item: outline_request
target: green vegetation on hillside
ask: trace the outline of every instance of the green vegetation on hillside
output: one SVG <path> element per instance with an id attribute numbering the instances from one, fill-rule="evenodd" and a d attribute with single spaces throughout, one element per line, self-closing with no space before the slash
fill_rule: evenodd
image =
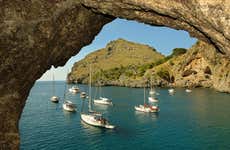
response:
<path id="1" fill-rule="evenodd" d="M 76 62 L 72 69 L 71 73 L 68 76 L 68 80 L 71 82 L 77 81 L 80 82 L 87 82 L 88 78 L 89 70 L 89 64 L 93 65 L 93 79 L 99 78 L 103 78 L 104 81 L 119 80 L 121 76 L 124 78 L 137 78 L 143 76 L 146 70 L 151 68 L 156 65 L 155 63 L 165 58 L 162 54 L 158 53 L 155 49 L 147 45 L 140 44 L 124 40 L 125 39 L 118 39 L 107 44 L 107 46 L 88 55 L 82 60 L 78 62 Z"/>

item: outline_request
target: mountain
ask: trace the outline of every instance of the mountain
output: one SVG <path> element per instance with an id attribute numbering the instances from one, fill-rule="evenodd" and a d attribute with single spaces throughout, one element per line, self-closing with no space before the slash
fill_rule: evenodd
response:
<path id="1" fill-rule="evenodd" d="M 145 73 L 141 70 L 135 70 L 136 66 L 140 66 L 158 61 L 164 58 L 164 56 L 158 52 L 153 48 L 147 45 L 140 44 L 124 40 L 125 39 L 118 39 L 107 44 L 105 48 L 100 49 L 88 55 L 80 61 L 75 63 L 70 73 L 67 78 L 68 82 L 88 83 L 89 73 L 89 64 L 91 64 L 92 69 L 93 83 L 99 80 L 103 81 L 103 84 L 111 84 L 117 80 L 123 74 L 131 74 L 132 72 L 139 73 L 141 77 Z"/>
<path id="2" fill-rule="evenodd" d="M 216 52 L 214 48 L 210 45 L 201 41 L 199 41 L 191 47 L 187 52 L 181 55 L 173 57 L 164 63 L 161 64 L 146 71 L 144 77 L 147 78 L 153 78 L 153 84 L 160 86 L 188 87 L 202 87 L 213 88 L 219 91 L 224 92 L 230 92 L 230 63 L 229 59 L 221 54 Z"/>
<path id="3" fill-rule="evenodd" d="M 190 48 L 188 50 L 180 48 L 174 49 L 171 55 L 166 57 L 157 52 L 155 49 L 148 46 L 127 41 L 122 39 L 118 39 L 109 43 L 106 47 L 90 54 L 80 61 L 75 63 L 70 74 L 68 76 L 68 82 L 88 83 L 89 71 L 89 63 L 92 63 L 93 73 L 93 83 L 95 84 L 137 87 L 149 86 L 151 81 L 152 85 L 164 87 L 172 86 L 175 87 L 201 87 L 212 88 L 222 92 L 230 92 L 230 63 L 229 59 L 220 53 L 216 52 L 212 46 L 202 41 L 198 41 Z"/>

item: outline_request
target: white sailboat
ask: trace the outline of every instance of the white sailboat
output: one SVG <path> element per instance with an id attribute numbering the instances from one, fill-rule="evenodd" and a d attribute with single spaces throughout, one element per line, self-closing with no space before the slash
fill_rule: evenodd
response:
<path id="1" fill-rule="evenodd" d="M 149 102 L 158 102 L 158 99 L 155 97 L 148 97 Z"/>
<path id="2" fill-rule="evenodd" d="M 99 83 L 99 98 L 94 99 L 94 103 L 97 104 L 108 105 L 112 105 L 113 104 L 111 99 L 104 97 L 101 96 L 102 91 L 101 87 L 101 83 Z"/>
<path id="3" fill-rule="evenodd" d="M 65 101 L 62 106 L 63 106 L 63 109 L 70 112 L 75 112 L 76 110 L 76 105 L 74 104 L 70 101 Z"/>
<path id="4" fill-rule="evenodd" d="M 149 94 L 150 96 L 148 98 L 149 102 L 153 102 L 154 103 L 158 102 L 158 98 L 157 100 L 156 95 L 159 95 L 159 92 L 158 94 L 154 88 L 153 89 L 152 83 L 152 79 L 151 77 L 150 88 Z"/>
<path id="5" fill-rule="evenodd" d="M 193 92 L 191 91 L 193 90 L 189 89 L 184 90 L 188 93 Z"/>
<path id="6" fill-rule="evenodd" d="M 74 112 L 75 112 L 77 108 L 76 105 L 71 102 L 72 101 L 66 100 L 66 82 L 65 84 L 64 97 L 63 99 L 65 100 L 63 104 L 62 105 L 62 106 L 65 111 Z"/>
<path id="7" fill-rule="evenodd" d="M 145 103 L 145 87 L 144 90 L 144 105 L 135 106 L 135 108 L 134 106 L 135 110 L 143 112 L 151 113 L 155 112 L 159 112 L 160 110 L 158 105 L 149 105 Z"/>
<path id="8" fill-rule="evenodd" d="M 94 103 L 97 104 L 110 105 L 114 104 L 111 102 L 113 101 L 105 97 L 99 97 L 99 99 L 94 99 Z"/>
<path id="9" fill-rule="evenodd" d="M 81 116 L 82 121 L 83 121 L 88 124 L 93 126 L 107 128 L 107 129 L 111 129 L 115 128 L 115 126 L 110 124 L 107 119 L 104 118 L 102 114 L 103 113 L 96 112 L 92 110 L 91 105 L 91 100 L 92 102 L 91 97 L 91 64 L 90 67 L 90 73 L 89 90 L 89 98 L 88 109 L 88 113 L 83 113 L 82 111 Z"/>
<path id="10" fill-rule="evenodd" d="M 74 94 L 79 92 L 79 88 L 76 86 L 72 86 L 69 90 L 69 92 L 74 93 Z"/>
<path id="11" fill-rule="evenodd" d="M 80 95 L 81 98 L 86 98 L 87 96 L 86 92 L 81 92 Z"/>
<path id="12" fill-rule="evenodd" d="M 55 96 L 55 82 L 54 73 L 53 75 L 52 88 L 52 95 L 53 95 L 50 99 L 52 102 L 57 103 L 59 102 L 59 97 L 57 96 Z"/>
<path id="13" fill-rule="evenodd" d="M 169 89 L 168 90 L 169 94 L 174 94 L 175 92 L 176 91 L 172 88 L 171 88 Z"/>

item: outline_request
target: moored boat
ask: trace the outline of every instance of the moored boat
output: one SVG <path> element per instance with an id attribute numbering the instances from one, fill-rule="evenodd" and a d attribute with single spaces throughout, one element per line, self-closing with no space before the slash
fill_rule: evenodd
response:
<path id="1" fill-rule="evenodd" d="M 104 118 L 102 114 L 97 112 L 93 111 L 91 107 L 92 103 L 91 94 L 91 64 L 90 66 L 90 73 L 89 90 L 89 97 L 88 108 L 88 112 L 86 113 L 81 112 L 81 120 L 88 124 L 96 127 L 100 127 L 108 129 L 112 129 L 116 127 L 115 126 L 110 124 L 108 120 Z"/>
<path id="2" fill-rule="evenodd" d="M 144 112 L 149 113 L 153 113 L 161 111 L 160 110 L 158 105 L 150 105 L 145 103 L 145 86 L 144 89 L 144 104 L 143 105 L 139 105 L 134 107 L 136 111 Z M 149 99 L 154 100 L 152 97 L 149 97 Z"/>
<path id="3" fill-rule="evenodd" d="M 86 92 L 81 92 L 80 95 L 81 98 L 86 98 L 87 96 Z"/>
<path id="4" fill-rule="evenodd" d="M 54 103 L 58 103 L 59 101 L 59 97 L 57 96 L 55 96 L 55 79 L 54 74 L 53 72 L 53 76 L 52 87 L 52 94 L 53 96 L 49 99 Z"/>
<path id="5" fill-rule="evenodd" d="M 52 102 L 57 103 L 59 102 L 59 97 L 55 96 L 52 96 L 50 99 Z"/>
<path id="6" fill-rule="evenodd" d="M 70 101 L 65 101 L 62 106 L 64 110 L 71 112 L 75 112 L 76 110 L 76 105 L 74 104 Z"/>
<path id="7" fill-rule="evenodd" d="M 143 105 L 135 106 L 135 110 L 143 112 L 151 113 L 155 112 L 159 112 L 160 110 L 158 106 L 153 106 L 145 104 Z"/>
<path id="8" fill-rule="evenodd" d="M 81 119 L 86 123 L 93 126 L 107 128 L 107 129 L 111 129 L 115 128 L 115 126 L 110 124 L 107 119 L 106 119 L 101 115 L 103 114 L 97 113 L 91 112 L 93 113 L 81 113 Z"/>
<path id="9" fill-rule="evenodd" d="M 158 102 L 158 99 L 153 97 L 148 97 L 149 102 Z"/>
<path id="10" fill-rule="evenodd" d="M 191 91 L 193 90 L 189 89 L 184 90 L 188 93 L 193 92 Z"/>
<path id="11" fill-rule="evenodd" d="M 112 100 L 109 99 L 104 97 L 100 97 L 99 99 L 94 99 L 94 103 L 97 104 L 111 105 L 112 105 Z"/>
<path id="12" fill-rule="evenodd" d="M 76 86 L 72 86 L 69 90 L 69 92 L 74 93 L 78 93 L 79 92 L 79 88 Z"/>
<path id="13" fill-rule="evenodd" d="M 168 90 L 169 94 L 174 94 L 175 92 L 176 91 L 172 88 L 171 88 L 169 89 Z"/>

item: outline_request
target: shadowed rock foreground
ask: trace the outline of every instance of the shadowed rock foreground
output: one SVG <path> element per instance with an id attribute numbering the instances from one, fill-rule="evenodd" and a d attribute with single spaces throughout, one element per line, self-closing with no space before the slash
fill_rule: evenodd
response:
<path id="1" fill-rule="evenodd" d="M 184 2 L 183 0 L 173 0 L 169 2 L 168 0 L 144 0 L 140 1 L 132 0 L 119 1 L 105 0 L 44 0 L 34 1 L 24 0 L 26 1 L 12 0 L 1 0 L 0 5 L 0 92 L 0 149 L 18 149 L 19 145 L 18 122 L 30 90 L 36 80 L 47 70 L 53 65 L 56 67 L 64 65 L 67 60 L 72 56 L 78 53 L 82 47 L 89 44 L 94 38 L 97 33 L 101 30 L 102 26 L 117 17 L 140 21 L 152 25 L 165 26 L 188 31 L 191 35 L 209 43 L 218 51 L 222 53 L 229 59 L 230 53 L 230 47 L 229 6 L 230 1 L 226 0 L 193 0 Z"/>

